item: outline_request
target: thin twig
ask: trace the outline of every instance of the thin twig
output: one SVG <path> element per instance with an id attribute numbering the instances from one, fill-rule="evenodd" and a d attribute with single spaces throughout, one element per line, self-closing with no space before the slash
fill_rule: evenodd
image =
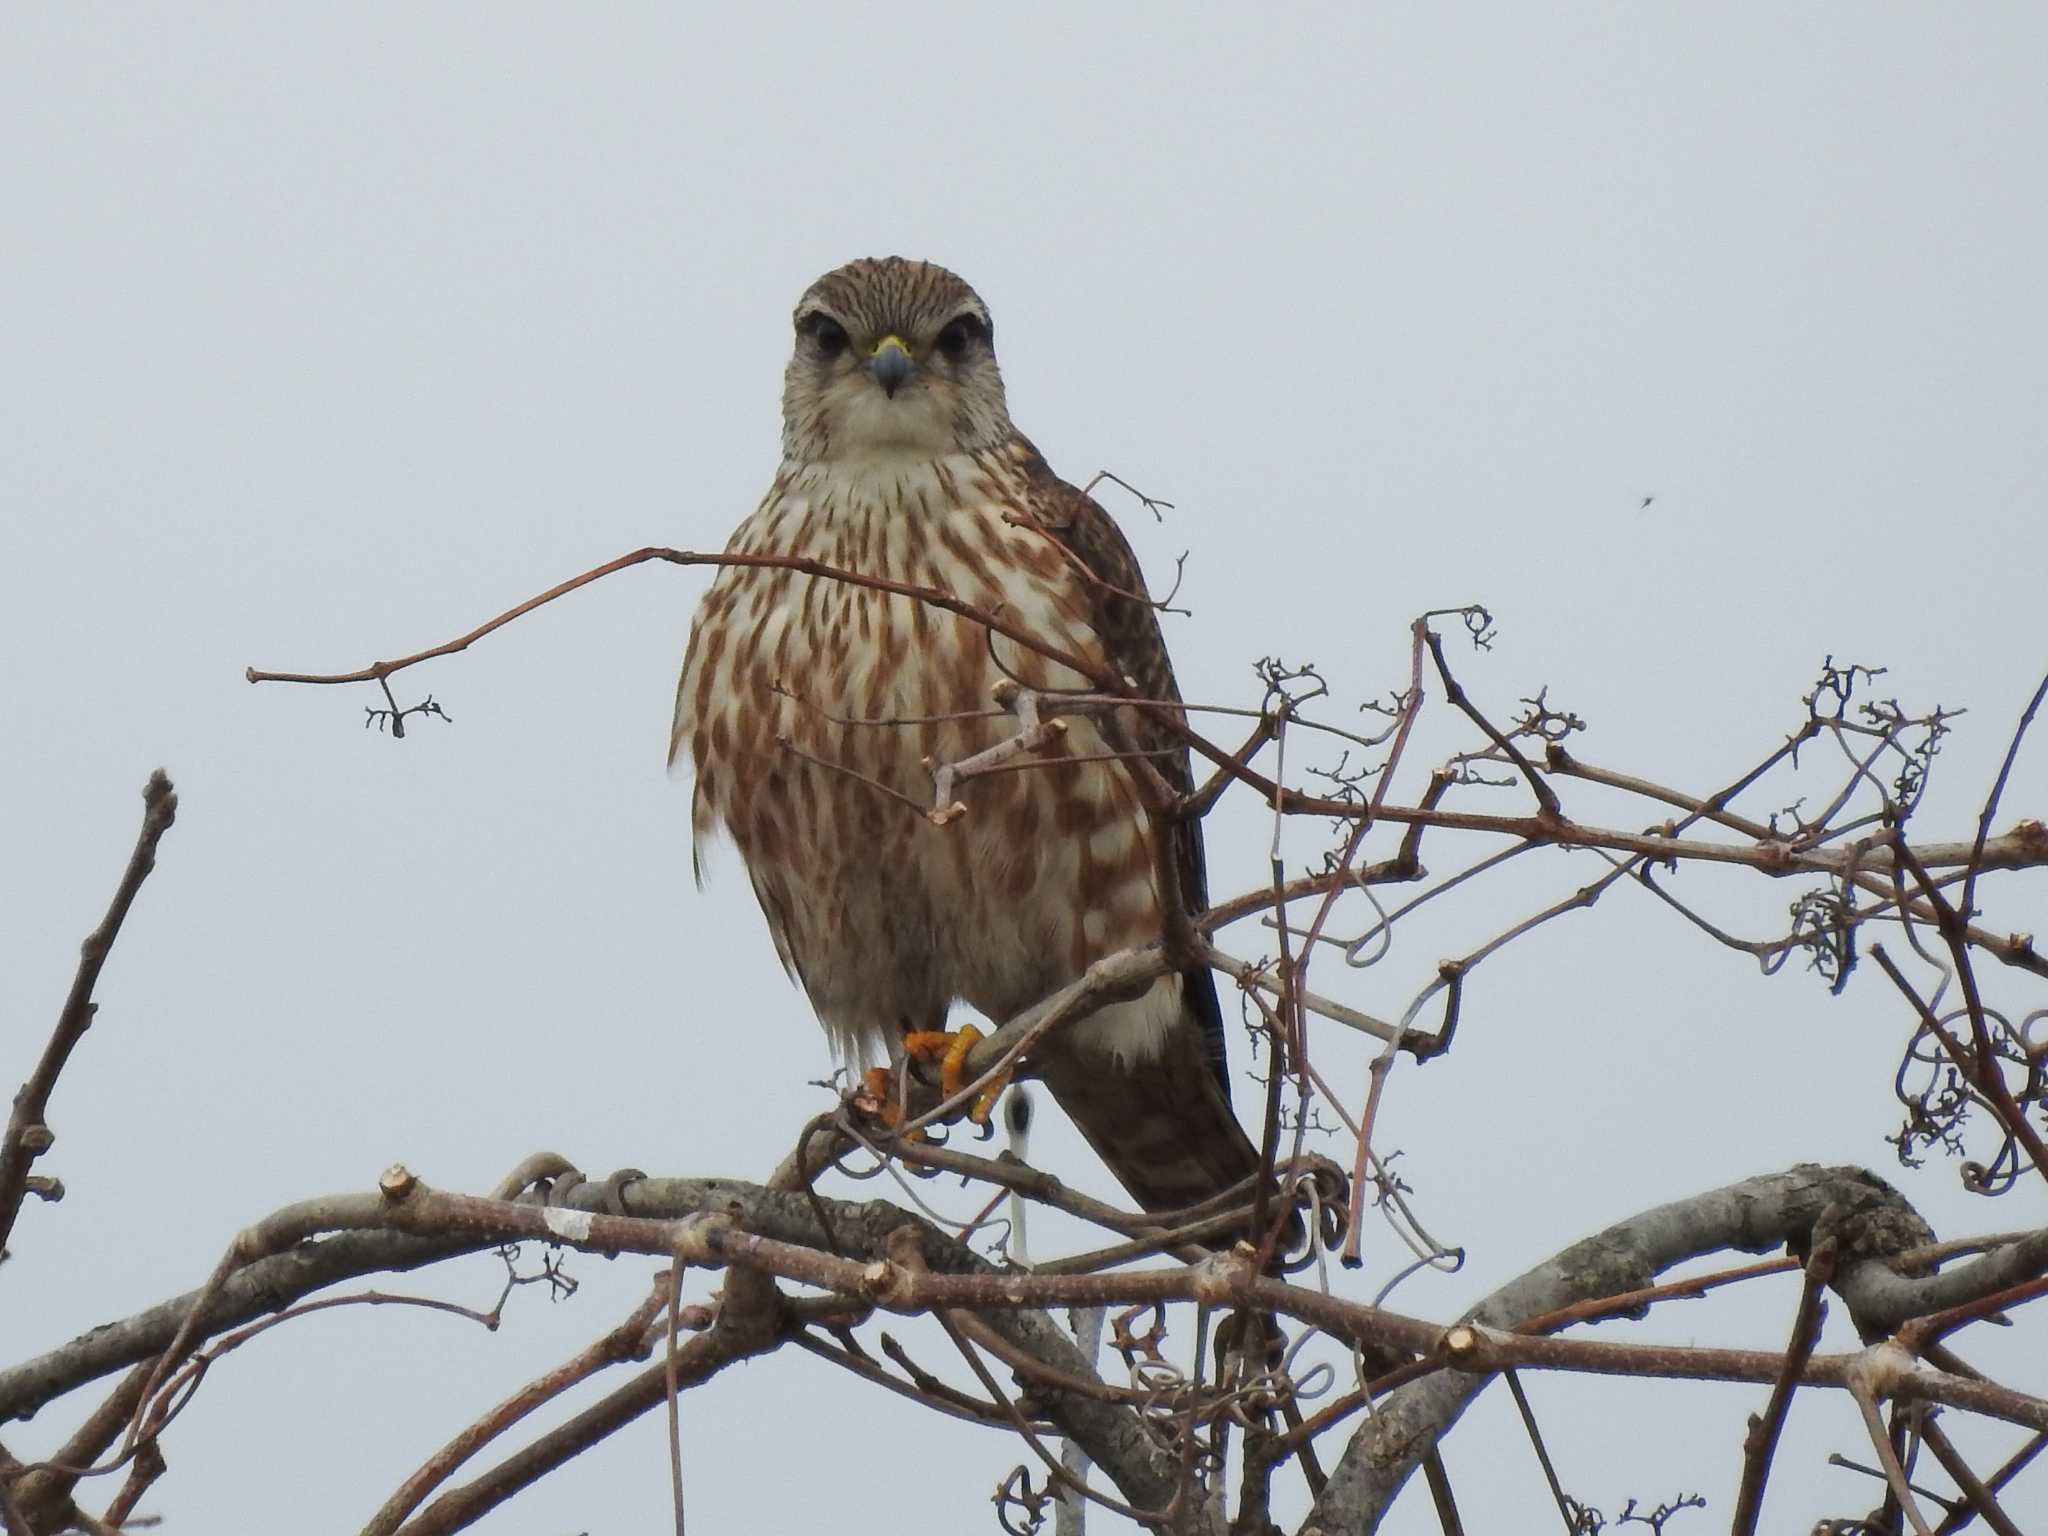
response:
<path id="1" fill-rule="evenodd" d="M 892 1376 L 868 1358 L 826 1343 L 814 1333 L 804 1332 L 791 1339 L 796 1346 L 927 1409 L 934 1410 L 964 1422 L 1010 1430 L 1010 1419 L 992 1404 L 984 1404 L 940 1381 L 929 1384 L 906 1383 Z"/>
<path id="2" fill-rule="evenodd" d="M 1961 914 L 1965 919 L 1975 916 L 1975 888 L 1983 851 L 1989 836 L 1989 831 L 2018 755 L 2023 740 L 2048 691 L 2048 675 L 2045 675 L 2020 716 L 2010 744 L 1981 812 L 1964 883 L 1960 906 Z"/>
<path id="3" fill-rule="evenodd" d="M 101 924 L 82 942 L 80 962 L 51 1036 L 33 1072 L 16 1093 L 4 1134 L 0 1134 L 0 1249 L 5 1247 L 24 1198 L 32 1164 L 55 1140 L 45 1121 L 49 1098 L 71 1054 L 91 1024 L 98 1007 L 92 997 L 104 965 L 139 890 L 154 867 L 159 840 L 174 822 L 179 801 L 171 782 L 161 769 L 153 772 L 143 790 L 144 814 L 137 840 Z"/>
<path id="4" fill-rule="evenodd" d="M 2003 1129 L 2024 1145 L 2036 1170 L 2048 1180 L 2048 1148 L 2012 1098 L 1989 1048 L 1988 1038 L 1983 1039 L 1980 1051 L 1973 1051 L 1952 1037 L 1933 1011 L 1880 944 L 1871 946 L 1871 955 L 1920 1015 L 1924 1027 L 1935 1037 L 1963 1077 L 1979 1090 L 1998 1118 Z M 1980 1012 L 1972 1021 L 1978 1031 L 1984 1029 Z"/>
<path id="5" fill-rule="evenodd" d="M 1998 1536 L 2025 1536 L 2017 1525 L 2000 1507 L 1993 1492 L 1968 1464 L 1933 1417 L 1929 1416 L 1921 1424 L 1921 1435 L 1929 1449 L 1954 1481 L 1968 1504 Z M 1946 1521 L 1938 1531 L 1948 1527 Z"/>
<path id="6" fill-rule="evenodd" d="M 1503 1374 L 1554 1501 L 1564 1522 L 1566 1536 L 1578 1536 L 1579 1523 L 1572 1511 L 1571 1502 L 1562 1487 L 1546 1447 L 1531 1407 L 1515 1371 L 1507 1370 Z"/>
<path id="7" fill-rule="evenodd" d="M 1861 1381 L 1851 1378 L 1849 1388 L 1876 1451 L 1892 1496 L 1918 1536 L 1933 1536 L 1932 1530 L 1920 1510 L 1905 1468 L 1892 1444 L 1874 1397 Z"/>
<path id="8" fill-rule="evenodd" d="M 644 1359 L 649 1350 L 648 1331 L 657 1311 L 664 1307 L 671 1292 L 666 1280 L 657 1282 L 648 1295 L 619 1325 L 567 1361 L 525 1386 L 471 1424 L 428 1459 L 386 1501 L 363 1529 L 362 1536 L 390 1536 L 428 1495 L 488 1443 L 540 1407 L 601 1370 L 630 1359 Z"/>
<path id="9" fill-rule="evenodd" d="M 1463 712 L 1517 768 L 1529 784 L 1538 802 L 1540 820 L 1561 822 L 1564 818 L 1558 798 L 1547 782 L 1526 757 L 1470 700 L 1451 672 L 1444 656 L 1440 637 L 1425 628 L 1425 637 L 1448 701 Z"/>
<path id="10" fill-rule="evenodd" d="M 650 561 L 680 565 L 773 569 L 901 596 L 956 614 L 1068 668 L 1110 693 L 1122 692 L 1119 680 L 1086 660 L 1035 635 L 999 615 L 937 588 L 856 573 L 808 557 L 731 553 L 712 554 L 665 547 L 647 547 L 622 556 L 565 581 L 497 615 L 459 637 L 391 661 L 376 662 L 352 672 L 322 674 L 277 672 L 246 668 L 247 681 L 327 685 L 378 681 L 426 661 L 456 654 L 527 613 L 616 572 Z"/>
<path id="11" fill-rule="evenodd" d="M 1982 1480 L 1987 1493 L 1994 1496 L 2033 1461 L 2048 1445 L 2048 1430 L 2033 1436 L 2017 1450 L 1987 1479 Z M 1936 1536 L 1951 1536 L 1965 1528 L 1975 1512 L 1965 1508 L 1951 1512 L 1937 1529 Z"/>
<path id="12" fill-rule="evenodd" d="M 1818 1341 L 1825 1314 L 1824 1290 L 1832 1279 L 1839 1249 L 1833 1230 L 1838 1208 L 1830 1206 L 1816 1224 L 1815 1248 L 1809 1260 L 1785 1358 L 1785 1368 L 1773 1386 L 1762 1417 L 1752 1417 L 1744 1448 L 1744 1463 L 1730 1536 L 1750 1536 L 1755 1531 L 1773 1458 L 1798 1378 Z"/>

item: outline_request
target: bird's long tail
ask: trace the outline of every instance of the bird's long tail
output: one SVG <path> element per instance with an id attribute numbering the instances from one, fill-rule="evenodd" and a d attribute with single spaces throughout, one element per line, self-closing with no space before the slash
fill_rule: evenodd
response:
<path id="1" fill-rule="evenodd" d="M 1172 1030 L 1160 1059 L 1110 1072 L 1067 1052 L 1043 1062 L 1040 1074 L 1054 1098 L 1137 1203 L 1148 1212 L 1175 1210 L 1198 1204 L 1251 1177 L 1259 1168 L 1260 1156 L 1233 1113 L 1199 1029 Z"/>

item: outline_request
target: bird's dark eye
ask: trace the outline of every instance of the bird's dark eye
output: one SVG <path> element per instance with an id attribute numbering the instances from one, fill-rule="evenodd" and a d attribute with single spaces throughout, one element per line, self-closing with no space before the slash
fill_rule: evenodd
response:
<path id="1" fill-rule="evenodd" d="M 836 321 L 819 311 L 810 311 L 798 320 L 797 328 L 800 333 L 808 336 L 821 355 L 828 359 L 836 356 L 849 346 L 847 331 Z"/>
<path id="2" fill-rule="evenodd" d="M 937 347 L 947 358 L 957 361 L 965 355 L 972 343 L 985 334 L 985 328 L 977 316 L 964 314 L 950 320 L 937 336 Z"/>

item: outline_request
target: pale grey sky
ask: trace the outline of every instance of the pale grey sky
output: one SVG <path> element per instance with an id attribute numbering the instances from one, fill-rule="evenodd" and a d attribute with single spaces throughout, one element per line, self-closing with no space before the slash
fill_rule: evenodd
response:
<path id="1" fill-rule="evenodd" d="M 702 572 L 633 571 L 403 682 L 450 712 L 398 743 L 361 727 L 368 692 L 248 687 L 242 667 L 345 668 L 440 640 L 571 573 L 644 543 L 717 547 L 773 475 L 789 308 L 812 276 L 853 256 L 905 252 L 954 266 L 992 305 L 1014 416 L 1070 479 L 1107 467 L 1178 506 L 1164 526 L 1114 500 L 1156 580 L 1185 548 L 1193 616 L 1167 631 L 1191 698 L 1251 704 L 1258 655 L 1318 660 L 1351 702 L 1405 681 L 1405 622 L 1422 608 L 1485 600 L 1503 633 L 1462 675 L 1501 710 L 1542 685 L 1593 723 L 1587 757 L 1713 788 L 1789 732 L 1823 654 L 1885 664 L 1902 700 L 1965 706 L 1923 827 L 1961 836 L 2043 663 L 2048 319 L 2043 12 L 2033 6 L 1464 6 L 975 10 L 902 4 L 752 15 L 665 7 L 13 8 L 0 26 L 0 644 L 11 745 L 0 834 L 0 1066 L 25 1072 L 128 847 L 147 770 L 169 768 L 183 811 L 99 994 L 103 1010 L 52 1107 L 67 1201 L 23 1214 L 0 1320 L 8 1360 L 200 1280 L 238 1225 L 292 1198 L 366 1186 L 398 1158 L 435 1184 L 479 1188 L 542 1145 L 605 1168 L 761 1175 L 819 1104 L 826 1044 L 777 967 L 735 859 L 690 886 L 686 789 L 662 771 L 671 688 Z M 1437 1233 L 1472 1250 L 1464 1275 L 1405 1287 L 1403 1307 L 1444 1317 L 1547 1251 L 1642 1206 L 1801 1159 L 1891 1165 L 1887 1079 L 1906 1016 L 1874 973 L 1834 1001 L 1810 978 L 1772 980 L 1623 892 L 1481 972 L 1452 1058 L 1396 1077 L 1381 1124 Z M 525 1299 L 495 1338 L 428 1315 L 327 1316 L 278 1331 L 222 1367 L 169 1439 L 168 1529 L 351 1529 L 454 1427 L 617 1319 L 646 1266 L 582 1261 L 573 1304 Z M 812 1529 L 859 1509 L 941 1529 L 979 1528 L 1012 1444 L 915 1414 L 784 1353 L 685 1400 L 688 1493 L 698 1530 Z M 1539 1381 L 1567 1486 L 1601 1507 L 1703 1490 L 1724 1524 L 1755 1392 Z M 662 1434 L 649 1419 L 499 1515 L 495 1531 L 651 1531 L 668 1518 Z M 1595 873 L 1558 857 L 1419 928 L 1349 995 L 1392 1013 L 1436 963 Z M 1540 1487 L 1525 1444 L 1489 1398 L 1446 1452 L 1475 1529 L 1533 1528 Z M 1819 1462 L 1860 1437 L 1846 1402 L 1802 1399 L 1768 1518 L 1780 1530 L 1868 1507 L 1868 1488 Z M 2041 1221 L 2034 1190 L 1987 1210 L 1938 1163 L 1902 1181 L 1945 1234 Z M 1673 1314 L 1670 1336 L 1778 1347 L 1793 1303 L 1784 1287 L 1754 1305 Z M 1266 825 L 1244 804 L 1212 824 L 1218 887 L 1259 880 Z M 1780 923 L 1790 888 L 1697 878 L 1744 933 Z M 2008 792 L 2008 818 L 2048 808 L 2048 744 L 2036 744 Z M 2038 927 L 2038 884 L 1993 887 L 1993 926 Z M 1063 1177 L 1104 1185 L 1077 1141 L 1048 1127 L 1038 1149 Z M 25 1455 L 53 1446 L 80 1410 L 68 1403 L 5 1438 Z M 483 1260 L 435 1285 L 487 1299 Z M 1377 1232 L 1364 1287 L 1399 1261 Z"/>

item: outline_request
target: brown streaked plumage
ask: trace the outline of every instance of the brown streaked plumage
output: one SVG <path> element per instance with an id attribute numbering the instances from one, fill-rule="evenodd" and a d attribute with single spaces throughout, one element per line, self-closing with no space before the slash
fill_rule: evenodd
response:
<path id="1" fill-rule="evenodd" d="M 1161 936 L 1153 839 L 1168 837 L 1184 903 L 1200 908 L 1206 888 L 1199 824 L 1155 825 L 1123 764 L 1081 761 L 1113 750 L 1093 719 L 1075 715 L 1046 761 L 965 784 L 966 815 L 939 827 L 861 779 L 928 803 L 931 763 L 957 761 L 1016 732 L 1015 719 L 984 714 L 1004 677 L 1036 689 L 1082 687 L 1080 676 L 969 621 L 912 600 L 780 570 L 724 567 L 702 602 L 678 687 L 671 760 L 687 752 L 697 771 L 692 807 L 698 842 L 723 825 L 739 848 L 778 949 L 845 1057 L 897 1056 L 905 1032 L 938 1030 L 957 1001 L 1000 1023 L 1072 980 L 1102 955 Z M 1021 625 L 1073 656 L 1116 671 L 1153 699 L 1179 701 L 1156 614 L 1128 542 L 1099 505 L 1057 477 L 1009 420 L 987 306 L 958 276 L 930 264 L 890 258 L 857 261 L 819 279 L 798 303 L 796 348 L 785 376 L 783 463 L 763 503 L 732 535 L 729 551 L 809 556 L 857 572 L 944 589 Z M 1054 1035 L 1031 1066 L 1132 1195 L 1149 1210 L 1190 1205 L 1253 1173 L 1258 1156 L 1229 1108 L 1222 1023 L 1212 974 L 1193 968 Z M 1151 710 L 1124 710 L 1118 728 L 1181 790 L 1192 784 L 1188 761 Z"/>

